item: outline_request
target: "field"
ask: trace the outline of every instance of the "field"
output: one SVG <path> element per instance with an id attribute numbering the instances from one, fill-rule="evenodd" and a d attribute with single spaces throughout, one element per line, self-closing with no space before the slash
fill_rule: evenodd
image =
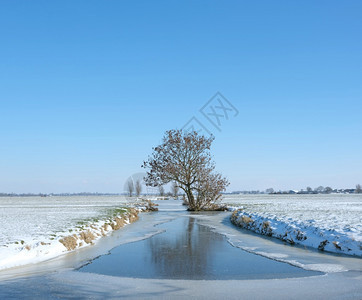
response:
<path id="1" fill-rule="evenodd" d="M 230 206 L 242 208 L 238 214 L 239 220 L 242 224 L 241 217 L 244 216 L 244 220 L 249 220 L 245 217 L 251 218 L 254 223 L 253 226 L 247 226 L 239 225 L 259 233 L 269 234 L 267 231 L 261 233 L 263 224 L 269 223 L 263 227 L 269 226 L 273 233 L 273 236 L 280 238 L 286 236 L 285 240 L 292 238 L 293 242 L 316 248 L 320 247 L 320 243 L 326 240 L 328 241 L 323 250 L 339 253 L 362 256 L 361 246 L 362 240 L 362 195 L 336 194 L 325 195 L 321 194 L 317 195 L 239 195 L 225 196 L 223 201 Z M 298 238 L 295 238 L 299 232 Z"/>
<path id="2" fill-rule="evenodd" d="M 0 270 L 6 268 L 43 260 L 62 254 L 67 250 L 64 247 L 59 241 L 62 237 L 86 230 L 95 231 L 109 221 L 116 214 L 123 212 L 122 208 L 131 206 L 126 197 L 117 196 L 117 197 L 110 196 L 84 197 L 77 196 L 73 197 L 11 197 L 0 198 L 0 213 L 1 219 L 0 242 Z"/>
<path id="3" fill-rule="evenodd" d="M 0 270 L 12 267 L 45 260 L 68 252 L 59 241 L 64 237 L 88 230 L 99 238 L 105 223 L 110 222 L 111 218 L 118 214 L 122 214 L 123 209 L 133 205 L 126 197 L 118 196 L 97 196 L 85 197 L 76 196 L 72 197 L 10 197 L 0 198 L 0 214 L 1 218 L 0 243 Z M 362 228 L 362 195 L 225 195 L 223 201 L 233 208 L 243 208 L 238 213 L 238 217 L 244 215 L 250 217 L 254 222 L 250 229 L 256 232 L 267 222 L 275 237 L 282 238 L 288 230 L 287 239 L 292 238 L 294 242 L 311 247 L 317 248 L 324 239 L 330 241 L 324 246 L 325 251 L 361 256 Z M 296 240 L 295 234 L 300 231 L 307 239 Z M 80 246 L 88 246 L 85 242 Z M 112 230 L 108 228 L 105 233 Z"/>

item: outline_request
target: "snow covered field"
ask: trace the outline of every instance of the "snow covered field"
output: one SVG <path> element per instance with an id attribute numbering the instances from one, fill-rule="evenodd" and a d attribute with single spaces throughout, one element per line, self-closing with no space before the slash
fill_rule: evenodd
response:
<path id="1" fill-rule="evenodd" d="M 4 270 L 0 272 L 0 299 L 27 298 L 41 299 L 46 298 L 90 298 L 95 299 L 132 297 L 158 299 L 162 298 L 169 299 L 177 298 L 216 299 L 224 298 L 231 299 L 239 299 L 246 295 L 256 299 L 278 298 L 283 299 L 361 299 L 362 291 L 361 286 L 361 275 L 362 267 L 360 258 L 349 256 L 329 255 L 316 251 L 299 247 L 291 247 L 282 243 L 240 230 L 229 222 L 231 213 L 227 212 L 191 214 L 193 218 L 197 218 L 200 225 L 208 226 L 214 231 L 224 235 L 232 245 L 241 249 L 309 270 L 327 272 L 325 275 L 309 277 L 265 280 L 194 280 L 142 279 L 110 276 L 78 272 L 75 268 L 100 255 L 109 254 L 109 250 L 119 245 L 142 240 L 162 232 L 162 228 L 154 227 L 155 225 L 170 221 L 178 217 L 187 217 L 190 213 L 186 212 L 180 201 L 157 201 L 160 205 L 160 213 L 150 214 L 140 214 L 140 221 L 103 238 L 92 247 L 83 248 L 68 255 L 61 255 L 56 259 L 34 265 L 29 264 L 20 268 Z M 97 213 L 127 202 L 108 198 L 91 200 L 87 198 L 80 204 L 85 206 L 82 216 L 88 219 L 88 211 Z M 248 196 L 241 202 L 239 196 L 226 199 L 238 206 L 247 203 L 262 203 L 262 197 Z M 16 223 L 17 218 L 9 218 L 11 222 Z M 37 224 L 33 213 L 32 224 Z M 5 210 L 2 207 L 1 211 L 2 217 Z M 43 236 L 39 230 L 39 237 Z M 71 201 L 69 205 L 76 204 Z"/>
<path id="2" fill-rule="evenodd" d="M 59 242 L 63 237 L 89 230 L 99 239 L 104 234 L 112 230 L 109 225 L 104 231 L 104 226 L 115 214 L 123 214 L 119 207 L 126 207 L 132 205 L 124 196 L 98 196 L 84 197 L 76 196 L 74 197 L 38 197 L 0 198 L 0 217 L 1 221 L 0 238 L 0 270 L 16 266 L 43 261 L 65 253 L 67 249 Z M 328 251 L 362 256 L 361 250 L 362 234 L 362 195 L 226 195 L 223 201 L 231 206 L 238 207 L 244 207 L 242 213 L 252 218 L 255 222 L 254 231 L 261 227 L 266 220 L 276 236 L 284 236 L 288 230 L 287 238 L 291 238 L 296 243 L 316 248 L 325 240 L 329 240 L 324 249 Z M 296 235 L 298 230 L 308 238 L 297 240 Z M 77 247 L 83 247 L 89 244 L 85 242 L 77 241 Z M 185 208 L 180 206 L 181 211 Z"/>
<path id="3" fill-rule="evenodd" d="M 243 207 L 240 211 L 234 215 L 234 218 L 239 225 L 255 232 L 276 237 L 292 244 L 295 243 L 315 248 L 319 248 L 331 252 L 342 253 L 352 255 L 362 256 L 362 195 L 353 195 L 332 194 L 328 195 L 225 195 L 223 202 L 235 207 Z"/>
<path id="4" fill-rule="evenodd" d="M 107 232 L 112 230 L 111 226 L 103 226 L 107 222 L 109 223 L 116 215 L 122 215 L 125 211 L 119 208 L 131 206 L 126 197 L 118 196 L 90 196 L 86 197 L 76 196 L 72 197 L 9 197 L 0 198 L 0 216 L 1 220 L 0 239 L 0 270 L 11 267 L 42 261 L 62 254 L 68 250 L 59 242 L 63 237 L 79 233 L 88 230 L 94 234 L 96 239 Z M 77 247 L 90 244 L 86 242 L 81 243 L 77 240 Z"/>

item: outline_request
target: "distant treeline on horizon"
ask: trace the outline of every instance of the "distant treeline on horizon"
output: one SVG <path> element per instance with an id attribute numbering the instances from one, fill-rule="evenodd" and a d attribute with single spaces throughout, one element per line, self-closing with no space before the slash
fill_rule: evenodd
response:
<path id="1" fill-rule="evenodd" d="M 357 184 L 356 188 L 340 189 L 333 189 L 330 187 L 324 187 L 320 186 L 317 188 L 313 189 L 309 187 L 305 189 L 297 190 L 293 190 L 281 191 L 283 190 L 276 191 L 272 188 L 267 189 L 263 191 L 258 190 L 225 192 L 223 194 L 227 195 L 248 194 L 270 194 L 274 195 L 287 194 L 357 194 L 362 193 L 361 185 Z M 23 193 L 0 193 L 0 197 L 37 197 L 60 196 L 125 196 L 129 193 L 100 193 L 82 192 L 79 193 Z M 141 195 L 158 195 L 156 194 L 149 194 L 141 193 Z M 180 193 L 177 195 L 181 196 L 184 194 Z M 169 196 L 170 196 L 170 193 L 165 193 Z"/>

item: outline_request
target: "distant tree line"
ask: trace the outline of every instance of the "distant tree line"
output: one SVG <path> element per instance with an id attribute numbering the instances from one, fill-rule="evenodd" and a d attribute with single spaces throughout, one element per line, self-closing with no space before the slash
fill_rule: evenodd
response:
<path id="1" fill-rule="evenodd" d="M 360 184 L 356 184 L 356 188 L 348 189 L 350 188 L 342 189 L 334 189 L 328 186 L 327 187 L 319 186 L 315 188 L 314 189 L 308 186 L 306 189 L 296 190 L 274 190 L 274 188 L 269 188 L 264 191 L 257 190 L 245 191 L 247 190 L 241 191 L 234 191 L 229 194 L 329 194 L 333 193 L 350 194 L 358 194 L 362 193 L 362 188 Z"/>
<path id="2" fill-rule="evenodd" d="M 266 189 L 265 193 L 270 194 L 321 194 L 342 193 L 350 193 L 348 194 L 356 193 L 362 193 L 362 189 L 360 184 L 357 184 L 355 189 L 334 189 L 329 186 L 325 187 L 321 186 L 319 186 L 313 189 L 309 186 L 305 189 L 306 190 L 302 189 L 298 191 L 293 190 L 285 191 L 276 191 L 272 188 L 270 188 Z"/>

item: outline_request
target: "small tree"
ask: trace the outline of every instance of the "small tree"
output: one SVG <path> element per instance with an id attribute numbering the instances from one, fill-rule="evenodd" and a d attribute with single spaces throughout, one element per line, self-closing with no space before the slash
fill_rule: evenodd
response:
<path id="1" fill-rule="evenodd" d="M 139 197 L 142 191 L 142 188 L 141 181 L 138 179 L 135 184 L 135 186 L 136 196 Z"/>
<path id="2" fill-rule="evenodd" d="M 312 188 L 311 187 L 307 187 L 306 189 L 308 193 L 312 193 Z"/>
<path id="3" fill-rule="evenodd" d="M 172 195 L 175 199 L 176 198 L 178 197 L 179 187 L 176 182 L 173 182 L 172 187 Z"/>
<path id="4" fill-rule="evenodd" d="M 362 188 L 360 184 L 357 184 L 356 186 L 355 193 L 362 193 Z"/>
<path id="5" fill-rule="evenodd" d="M 225 190 L 229 182 L 218 173 L 214 172 L 215 166 L 211 159 L 210 148 L 214 137 L 206 137 L 195 132 L 196 131 L 185 133 L 181 130 L 171 130 L 166 132 L 163 138 L 162 144 L 154 148 L 151 156 L 143 163 L 142 167 L 149 169 L 145 181 L 147 185 L 154 186 L 158 186 L 166 184 L 172 181 L 176 182 L 180 188 L 184 191 L 187 197 L 189 210 L 196 211 L 211 208 L 221 197 L 221 192 Z"/>
<path id="6" fill-rule="evenodd" d="M 163 185 L 160 185 L 159 188 L 159 193 L 161 197 L 162 195 L 162 198 L 165 194 L 165 191 Z"/>
<path id="7" fill-rule="evenodd" d="M 324 187 L 322 186 L 318 186 L 320 187 L 315 188 L 315 191 L 318 193 L 322 193 L 324 191 Z"/>
<path id="8" fill-rule="evenodd" d="M 330 187 L 326 187 L 324 190 L 325 193 L 329 194 L 334 190 Z"/>
<path id="9" fill-rule="evenodd" d="M 131 179 L 129 179 L 127 183 L 127 189 L 129 197 L 132 197 L 134 191 L 134 187 L 133 180 Z"/>
<path id="10" fill-rule="evenodd" d="M 266 193 L 269 194 L 270 194 L 274 193 L 274 189 L 272 188 L 268 188 L 267 190 L 266 188 Z"/>

